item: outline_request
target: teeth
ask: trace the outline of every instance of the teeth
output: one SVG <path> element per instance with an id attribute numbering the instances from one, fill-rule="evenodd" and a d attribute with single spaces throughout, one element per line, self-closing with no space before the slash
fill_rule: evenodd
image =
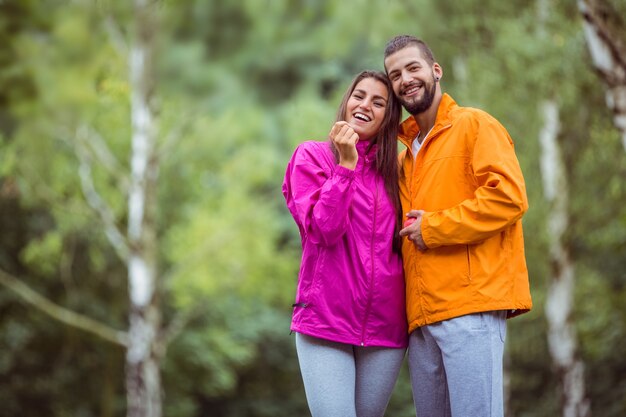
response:
<path id="1" fill-rule="evenodd" d="M 405 94 L 411 94 L 417 91 L 421 86 L 414 86 L 410 88 L 405 90 L 404 93 Z"/>
<path id="2" fill-rule="evenodd" d="M 361 113 L 355 113 L 354 116 L 356 118 L 363 120 L 367 122 L 371 121 L 371 119 L 367 116 Z"/>

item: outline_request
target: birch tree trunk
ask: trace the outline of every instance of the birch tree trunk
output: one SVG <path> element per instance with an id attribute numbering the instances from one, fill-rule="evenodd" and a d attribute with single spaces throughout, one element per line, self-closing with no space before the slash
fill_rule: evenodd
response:
<path id="1" fill-rule="evenodd" d="M 128 271 L 130 304 L 129 323 L 129 341 L 126 359 L 126 376 L 128 411 L 127 417 L 161 417 L 161 384 L 159 364 L 160 359 L 157 348 L 161 319 L 157 296 L 157 241 L 155 213 L 156 209 L 156 189 L 158 173 L 158 162 L 156 154 L 156 128 L 152 100 L 154 88 L 154 57 L 156 26 L 155 0 L 134 0 L 135 36 L 130 52 L 131 115 L 132 127 L 131 176 L 128 207 L 128 236 L 129 246 Z"/>
<path id="2" fill-rule="evenodd" d="M 590 408 L 585 392 L 584 365 L 577 355 L 578 348 L 576 330 L 571 321 L 573 308 L 575 275 L 565 234 L 569 226 L 569 195 L 567 175 L 559 143 L 560 124 L 558 104 L 553 100 L 544 102 L 543 109 L 545 120 L 539 137 L 541 146 L 541 170 L 545 197 L 550 206 L 547 222 L 549 237 L 549 252 L 552 274 L 546 300 L 546 315 L 548 323 L 548 343 L 551 356 L 561 382 L 562 394 L 562 417 L 590 417 Z"/>
<path id="3" fill-rule="evenodd" d="M 611 7 L 609 2 L 605 0 L 577 0 L 578 6 L 583 18 L 583 28 L 588 47 L 595 69 L 606 85 L 606 102 L 608 107 L 613 113 L 614 124 L 620 132 L 624 149 L 626 150 L 626 24 L 623 16 L 619 16 Z"/>

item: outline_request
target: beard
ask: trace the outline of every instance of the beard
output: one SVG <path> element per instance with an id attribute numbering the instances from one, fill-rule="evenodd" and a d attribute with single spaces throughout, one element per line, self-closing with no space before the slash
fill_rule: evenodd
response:
<path id="1" fill-rule="evenodd" d="M 424 92 L 422 98 L 415 101 L 408 102 L 402 98 L 398 98 L 403 107 L 412 115 L 416 115 L 422 113 L 428 109 L 432 105 L 434 98 L 436 90 L 436 82 L 433 76 L 433 79 L 431 83 L 424 83 Z"/>

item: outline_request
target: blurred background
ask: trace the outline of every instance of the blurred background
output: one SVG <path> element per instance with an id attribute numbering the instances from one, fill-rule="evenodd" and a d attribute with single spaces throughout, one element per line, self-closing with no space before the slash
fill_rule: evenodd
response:
<path id="1" fill-rule="evenodd" d="M 625 65 L 619 52 L 626 44 L 626 1 L 502 0 L 350 0 L 244 0 L 240 1 L 172 0 L 148 3 L 149 19 L 123 0 L 0 0 L 0 416 L 114 417 L 127 415 L 129 349 L 136 334 L 128 320 L 142 308 L 128 291 L 138 283 L 129 268 L 128 252 L 153 264 L 151 310 L 158 312 L 147 357 L 160 367 L 159 389 L 163 416 L 308 416 L 289 323 L 300 258 L 299 233 L 285 207 L 280 187 L 286 164 L 297 143 L 308 139 L 325 140 L 342 95 L 354 75 L 364 68 L 382 69 L 384 44 L 396 34 L 413 34 L 429 43 L 444 71 L 442 86 L 460 105 L 479 107 L 493 114 L 511 133 L 526 180 L 530 209 L 523 220 L 534 310 L 509 322 L 506 352 L 506 416 L 626 416 L 626 143 L 615 123 L 620 109 L 610 91 L 625 79 L 596 70 L 581 9 L 593 2 L 608 25 L 604 38 L 615 42 L 613 65 Z M 129 229 L 131 194 L 147 191 L 147 240 L 134 246 Z M 133 183 L 133 158 L 141 154 L 140 130 L 131 120 L 146 120 L 153 143 L 147 155 L 153 174 Z M 402 372 L 386 415 L 397 417 L 415 416 L 406 369 Z M 149 51 L 144 78 L 131 58 L 137 50 Z M 140 119 L 142 98 L 147 110 L 148 118 Z"/>

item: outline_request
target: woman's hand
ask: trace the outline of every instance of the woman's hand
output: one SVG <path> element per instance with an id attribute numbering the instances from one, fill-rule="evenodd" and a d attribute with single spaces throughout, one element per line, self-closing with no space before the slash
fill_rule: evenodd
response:
<path id="1" fill-rule="evenodd" d="M 404 228 L 399 232 L 400 236 L 407 236 L 417 247 L 421 251 L 426 251 L 428 248 L 425 243 L 421 231 L 421 225 L 423 216 L 425 212 L 424 210 L 410 210 L 406 215 L 407 219 L 404 224 Z"/>
<path id="2" fill-rule="evenodd" d="M 343 121 L 339 121 L 334 124 L 329 134 L 329 138 L 339 153 L 339 165 L 349 169 L 354 170 L 358 160 L 358 154 L 356 148 L 356 144 L 359 140 L 359 136 L 347 122 Z"/>

